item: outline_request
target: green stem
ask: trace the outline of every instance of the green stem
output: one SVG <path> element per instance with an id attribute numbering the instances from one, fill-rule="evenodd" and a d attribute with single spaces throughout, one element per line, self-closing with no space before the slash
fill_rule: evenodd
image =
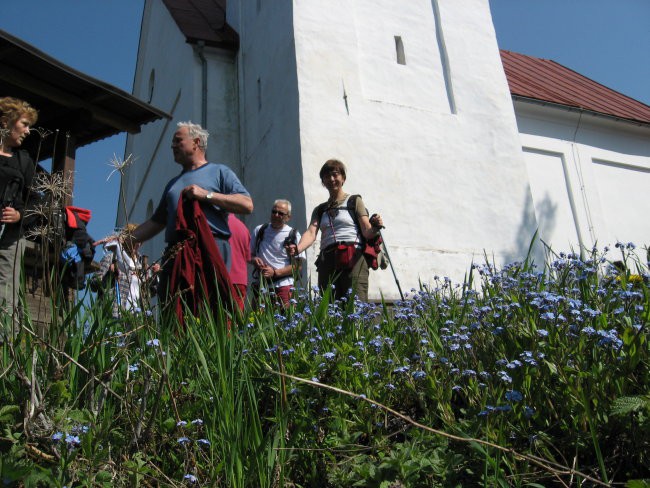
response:
<path id="1" fill-rule="evenodd" d="M 602 454 L 600 448 L 598 440 L 597 434 L 589 400 L 586 398 L 585 391 L 582 387 L 580 390 L 582 399 L 587 416 L 588 423 L 593 445 L 596 455 L 603 480 L 606 484 L 609 482 Z"/>

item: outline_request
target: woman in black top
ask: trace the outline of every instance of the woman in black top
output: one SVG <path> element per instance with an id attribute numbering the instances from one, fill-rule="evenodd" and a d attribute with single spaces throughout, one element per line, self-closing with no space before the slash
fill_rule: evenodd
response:
<path id="1" fill-rule="evenodd" d="M 21 224 L 23 219 L 27 194 L 34 174 L 34 162 L 25 150 L 19 150 L 23 140 L 30 134 L 30 128 L 36 121 L 38 116 L 37 111 L 26 102 L 12 97 L 2 97 L 0 101 L 0 197 L 1 201 L 0 228 L 0 309 L 7 313 L 13 313 L 17 300 L 24 245 L 21 241 L 22 233 Z M 0 343 L 3 334 L 0 328 Z"/>

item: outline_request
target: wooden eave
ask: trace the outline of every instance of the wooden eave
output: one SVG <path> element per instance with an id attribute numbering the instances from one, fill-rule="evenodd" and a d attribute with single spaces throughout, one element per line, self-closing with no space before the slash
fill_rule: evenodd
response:
<path id="1" fill-rule="evenodd" d="M 190 44 L 202 43 L 207 46 L 236 51 L 239 47 L 239 35 L 227 22 L 226 18 L 227 6 L 227 0 L 162 0 L 180 30 L 186 38 L 186 42 Z"/>
<path id="2" fill-rule="evenodd" d="M 0 96 L 12 96 L 26 100 L 38 110 L 39 118 L 36 127 L 53 133 L 42 141 L 40 149 L 36 147 L 39 143 L 39 137 L 28 137 L 23 145 L 40 161 L 53 156 L 55 139 L 72 141 L 73 148 L 68 148 L 66 152 L 123 132 L 138 133 L 142 125 L 163 118 L 172 118 L 168 114 L 111 85 L 84 74 L 60 62 L 21 40 L 0 29 Z"/>

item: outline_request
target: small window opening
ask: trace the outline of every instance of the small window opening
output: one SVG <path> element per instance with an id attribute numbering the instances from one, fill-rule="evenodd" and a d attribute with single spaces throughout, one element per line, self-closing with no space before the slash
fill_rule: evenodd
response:
<path id="1" fill-rule="evenodd" d="M 394 36 L 395 41 L 396 55 L 396 59 L 398 64 L 402 65 L 406 65 L 406 61 L 404 47 L 403 42 L 401 36 Z"/>
<path id="2" fill-rule="evenodd" d="M 151 102 L 153 98 L 155 83 L 155 69 L 152 69 L 150 73 L 148 89 L 148 103 L 152 103 Z"/>

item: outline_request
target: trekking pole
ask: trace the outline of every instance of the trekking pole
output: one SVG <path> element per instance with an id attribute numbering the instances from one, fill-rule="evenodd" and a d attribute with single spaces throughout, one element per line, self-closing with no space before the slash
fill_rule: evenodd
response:
<path id="1" fill-rule="evenodd" d="M 401 298 L 403 302 L 405 299 L 398 279 L 391 259 L 386 244 L 386 242 L 380 229 L 379 234 L 382 240 L 382 245 L 392 272 L 395 281 Z"/>
<path id="2" fill-rule="evenodd" d="M 284 246 L 285 251 L 289 257 L 292 270 L 292 276 L 294 280 L 293 288 L 296 290 L 299 288 L 296 285 L 302 286 L 302 269 L 298 267 L 299 259 L 298 255 L 291 255 L 289 252 L 289 247 L 293 245 L 297 247 L 296 237 L 294 234 L 291 240 L 292 235 L 291 235 L 285 239 Z"/>
<path id="3" fill-rule="evenodd" d="M 115 299 L 119 310 L 121 303 L 121 298 L 119 284 L 119 272 L 117 262 L 117 258 L 114 252 L 112 264 L 114 268 L 113 270 L 115 285 Z"/>

